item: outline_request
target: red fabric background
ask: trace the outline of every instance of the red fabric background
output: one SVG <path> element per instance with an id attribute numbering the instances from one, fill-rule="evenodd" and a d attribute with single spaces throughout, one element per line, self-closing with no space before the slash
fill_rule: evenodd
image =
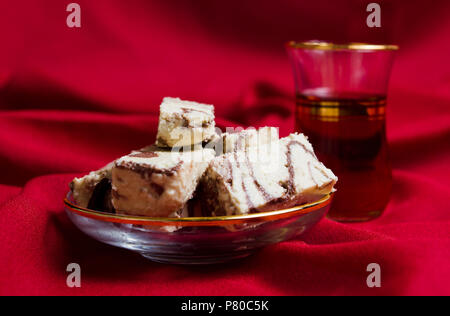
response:
<path id="1" fill-rule="evenodd" d="M 382 7 L 382 29 L 370 29 L 365 26 L 367 1 L 301 1 L 297 0 L 219 1 L 78 0 L 82 10 L 82 28 L 70 29 L 65 26 L 67 1 L 40 0 L 23 2 L 0 1 L 0 150 L 0 294 L 176 294 L 180 295 L 339 294 L 450 294 L 450 214 L 449 210 L 450 142 L 450 6 L 448 1 L 378 1 Z M 293 130 L 293 82 L 283 43 L 291 39 L 322 39 L 348 41 L 390 42 L 401 45 L 390 84 L 388 130 L 394 167 L 394 193 L 385 214 L 379 219 L 365 224 L 341 224 L 325 219 L 302 240 L 294 240 L 269 247 L 252 257 L 226 265 L 193 268 L 152 263 L 133 253 L 101 244 L 85 236 L 70 223 L 63 212 L 62 198 L 72 177 L 97 168 L 132 149 L 151 143 L 155 136 L 158 106 L 163 96 L 176 96 L 215 104 L 219 126 L 279 125 L 284 136 Z M 366 266 L 373 261 L 382 266 L 382 288 L 373 290 L 366 287 Z M 82 288 L 66 288 L 66 266 L 73 261 L 82 266 Z"/>

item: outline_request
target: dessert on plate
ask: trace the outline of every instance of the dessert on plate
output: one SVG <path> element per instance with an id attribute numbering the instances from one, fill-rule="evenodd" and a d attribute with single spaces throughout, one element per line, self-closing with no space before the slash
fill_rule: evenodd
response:
<path id="1" fill-rule="evenodd" d="M 215 129 L 214 106 L 172 98 L 164 98 L 162 103 L 156 144 L 134 151 L 116 160 L 100 170 L 92 172 L 81 178 L 75 178 L 70 185 L 74 200 L 81 207 L 102 211 L 139 216 L 159 217 L 218 216 L 238 215 L 287 208 L 318 200 L 333 191 L 338 178 L 317 159 L 311 144 L 303 134 L 292 134 L 280 140 L 277 127 L 267 127 L 223 134 L 219 137 Z M 201 201 L 200 209 L 195 201 Z"/>
<path id="2" fill-rule="evenodd" d="M 96 171 L 92 171 L 86 176 L 79 178 L 74 178 L 70 184 L 70 188 L 73 194 L 73 196 L 78 205 L 84 208 L 95 209 L 102 208 L 102 206 L 107 206 L 111 192 L 111 173 L 113 165 L 113 161 L 106 166 Z M 105 201 L 104 205 L 99 205 L 101 201 Z"/>
<path id="3" fill-rule="evenodd" d="M 274 127 L 262 127 L 264 128 L 256 129 L 252 128 L 232 133 L 226 133 L 222 134 L 223 148 L 223 153 L 233 152 L 240 151 L 244 151 L 248 150 L 252 148 L 254 149 L 261 148 L 265 145 L 275 144 L 279 141 L 279 136 L 278 129 Z"/>
<path id="4" fill-rule="evenodd" d="M 156 217 L 178 217 L 186 204 L 191 199 L 204 172 L 215 155 L 215 150 L 199 148 L 185 152 L 172 151 L 154 146 L 150 146 L 116 160 L 112 169 L 112 204 L 118 213 Z"/>
<path id="5" fill-rule="evenodd" d="M 204 208 L 210 210 L 213 215 L 239 215 L 270 210 L 276 208 L 286 208 L 314 201 L 332 192 L 337 177 L 317 159 L 311 145 L 303 134 L 292 134 L 287 138 L 260 145 L 256 155 L 251 156 L 252 149 L 257 148 L 251 146 L 246 150 L 239 150 L 216 157 L 211 163 L 202 179 Z M 261 154 L 261 150 L 265 150 L 265 154 Z"/>
<path id="6" fill-rule="evenodd" d="M 214 106 L 190 101 L 184 101 L 178 98 L 165 97 L 160 107 L 160 115 L 159 122 L 156 145 L 160 147 L 182 147 L 209 141 L 216 137 L 214 110 Z"/>

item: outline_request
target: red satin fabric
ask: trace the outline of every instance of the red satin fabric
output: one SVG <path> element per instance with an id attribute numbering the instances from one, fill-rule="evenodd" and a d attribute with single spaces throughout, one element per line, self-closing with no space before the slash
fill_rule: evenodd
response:
<path id="1" fill-rule="evenodd" d="M 450 53 L 450 6 L 448 1 L 378 1 L 382 8 L 382 29 L 370 29 L 365 26 L 367 1 L 301 1 L 297 0 L 219 1 L 78 0 L 82 10 L 82 28 L 70 30 L 65 24 L 67 3 L 54 0 L 0 3 L 0 161 L 0 294 L 47 294 L 79 295 L 83 294 L 218 295 L 312 295 L 450 294 L 450 184 L 450 68 L 448 60 Z M 388 132 L 394 168 L 394 190 L 390 204 L 382 218 L 363 224 L 341 224 L 325 219 L 303 238 L 272 246 L 247 259 L 224 265 L 201 267 L 168 266 L 150 262 L 133 253 L 101 244 L 85 236 L 72 225 L 64 214 L 62 201 L 72 177 L 97 168 L 128 151 L 154 142 L 157 123 L 158 106 L 163 96 L 175 96 L 215 104 L 219 126 L 279 126 L 284 136 L 293 130 L 294 91 L 290 66 L 283 47 L 284 42 L 292 39 L 322 39 L 340 41 L 387 42 L 401 45 L 392 76 L 388 104 Z M 73 261 L 82 266 L 82 288 L 74 289 L 66 287 L 66 266 Z M 382 288 L 371 289 L 366 286 L 367 264 L 379 263 L 382 270 Z"/>

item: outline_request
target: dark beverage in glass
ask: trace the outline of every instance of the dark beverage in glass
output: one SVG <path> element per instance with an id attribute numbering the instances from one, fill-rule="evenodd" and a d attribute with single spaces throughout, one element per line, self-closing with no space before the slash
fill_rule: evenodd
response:
<path id="1" fill-rule="evenodd" d="M 313 145 L 319 159 L 338 176 L 337 191 L 329 215 L 333 219 L 341 221 L 363 221 L 372 219 L 381 215 L 389 201 L 392 185 L 391 168 L 386 133 L 386 92 L 395 46 L 368 45 L 358 44 L 338 45 L 326 43 L 308 42 L 304 43 L 289 43 L 288 48 L 294 67 L 297 94 L 296 99 L 296 130 L 305 134 Z"/>

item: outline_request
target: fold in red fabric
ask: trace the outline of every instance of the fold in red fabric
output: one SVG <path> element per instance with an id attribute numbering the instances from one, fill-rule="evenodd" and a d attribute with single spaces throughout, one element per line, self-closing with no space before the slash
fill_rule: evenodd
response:
<path id="1" fill-rule="evenodd" d="M 67 28 L 66 23 L 66 5 L 60 1 L 31 1 L 24 7 L 14 2 L 0 3 L 0 28 L 2 43 L 0 60 L 0 295 L 309 295 L 450 295 L 450 184 L 450 69 L 449 62 L 450 4 L 443 0 L 403 3 L 379 1 L 382 11 L 382 28 L 370 29 L 365 25 L 367 1 L 270 1 L 146 1 L 79 0 L 81 11 L 81 28 Z M 284 136 L 294 129 L 294 90 L 290 66 L 282 44 L 291 39 L 315 39 L 395 43 L 401 46 L 393 71 L 388 98 L 388 133 L 394 170 L 394 186 L 391 200 L 382 218 L 362 224 L 342 224 L 325 219 L 304 236 L 266 248 L 249 258 L 222 265 L 191 267 L 164 265 L 151 262 L 134 253 L 102 244 L 79 232 L 64 214 L 62 201 L 72 178 L 97 168 L 131 150 L 152 143 L 155 139 L 159 102 L 166 95 L 215 104 L 218 126 L 279 126 Z M 82 267 L 82 288 L 68 288 L 66 266 L 74 261 Z M 370 288 L 366 286 L 367 267 L 371 262 L 381 265 L 382 288 Z"/>

